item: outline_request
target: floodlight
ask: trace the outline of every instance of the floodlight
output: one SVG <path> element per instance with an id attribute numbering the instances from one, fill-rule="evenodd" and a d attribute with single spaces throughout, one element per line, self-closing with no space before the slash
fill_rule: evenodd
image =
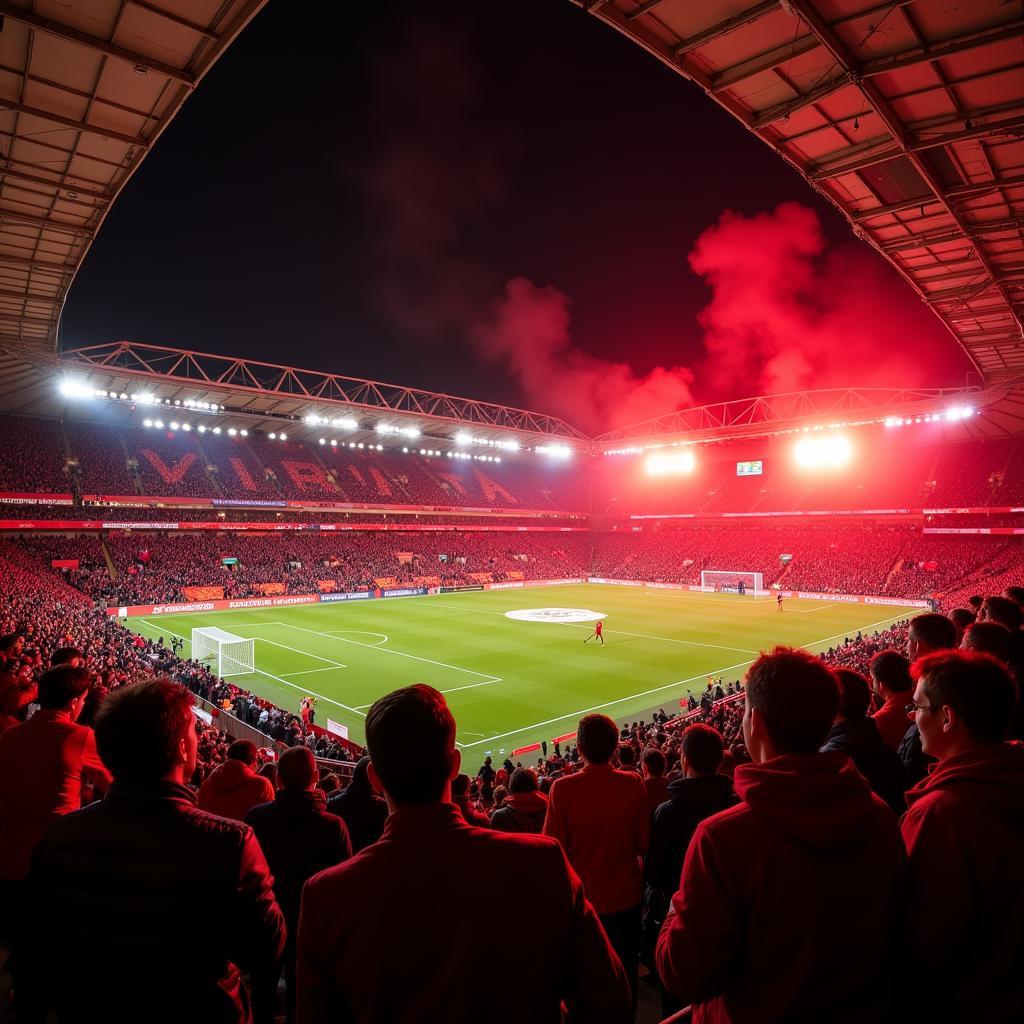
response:
<path id="1" fill-rule="evenodd" d="M 467 445 L 473 442 L 473 437 L 464 431 L 460 431 L 455 434 L 454 440 L 458 445 Z"/>
<path id="2" fill-rule="evenodd" d="M 58 385 L 61 394 L 68 398 L 75 398 L 80 399 L 93 397 L 93 389 L 81 381 L 75 380 L 68 378 L 63 378 Z"/>
<path id="3" fill-rule="evenodd" d="M 178 431 L 180 428 L 180 424 L 176 422 L 171 422 L 169 426 L 172 431 Z"/>
<path id="4" fill-rule="evenodd" d="M 853 448 L 848 438 L 843 435 L 808 439 L 802 439 L 794 446 L 794 458 L 797 464 L 804 468 L 832 469 L 841 467 L 850 462 L 853 454 Z"/>
<path id="5" fill-rule="evenodd" d="M 566 445 L 554 444 L 552 445 L 541 445 L 536 447 L 535 451 L 542 454 L 546 454 L 556 458 L 569 458 L 572 453 L 570 448 Z"/>
<path id="6" fill-rule="evenodd" d="M 287 435 L 283 432 L 279 434 L 279 438 L 282 442 L 287 440 Z"/>
<path id="7" fill-rule="evenodd" d="M 212 432 L 216 435 L 222 434 L 221 433 L 221 429 L 219 426 L 217 427 L 212 428 Z"/>
<path id="8" fill-rule="evenodd" d="M 162 429 L 164 425 L 162 420 L 158 419 L 154 421 L 154 426 L 158 429 Z"/>
<path id="9" fill-rule="evenodd" d="M 153 426 L 153 421 L 150 419 L 146 419 L 142 422 L 144 427 L 149 428 Z"/>
<path id="10" fill-rule="evenodd" d="M 190 432 L 192 428 L 191 428 L 190 424 L 186 423 L 182 425 L 182 430 L 186 432 Z"/>
<path id="11" fill-rule="evenodd" d="M 205 425 L 200 424 L 197 429 L 199 433 L 205 433 L 207 429 Z"/>
<path id="12" fill-rule="evenodd" d="M 688 449 L 680 452 L 652 454 L 648 456 L 645 463 L 647 474 L 654 476 L 673 475 L 690 473 L 694 470 L 696 462 L 694 453 Z"/>
<path id="13" fill-rule="evenodd" d="M 238 432 L 235 428 L 229 428 L 228 431 L 229 436 L 236 436 Z"/>
<path id="14" fill-rule="evenodd" d="M 276 435 L 277 436 L 275 432 L 271 432 L 270 434 L 269 432 L 268 438 L 272 440 L 276 439 Z"/>
<path id="15" fill-rule="evenodd" d="M 243 437 L 247 437 L 248 433 L 247 429 L 242 429 L 239 434 Z"/>

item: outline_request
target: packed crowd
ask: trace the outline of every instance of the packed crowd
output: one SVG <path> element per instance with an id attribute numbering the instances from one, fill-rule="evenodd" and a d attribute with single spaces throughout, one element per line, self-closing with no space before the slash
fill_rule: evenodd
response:
<path id="1" fill-rule="evenodd" d="M 289 1022 L 464 1020 L 541 1021 L 630 1022 L 641 984 L 657 985 L 666 1014 L 691 1003 L 695 1022 L 775 1020 L 885 1021 L 909 1015 L 932 1021 L 1015 1021 L 1024 1017 L 1024 986 L 1016 963 L 1024 938 L 1024 883 L 1016 864 L 1024 853 L 1024 720 L 1017 681 L 1024 670 L 1024 587 L 973 599 L 947 616 L 929 612 L 875 634 L 852 636 L 819 656 L 784 647 L 760 655 L 741 680 L 711 677 L 691 713 L 618 725 L 599 713 L 582 717 L 572 745 L 545 750 L 539 763 L 463 764 L 443 695 L 418 685 L 381 697 L 366 717 L 367 750 L 346 789 L 316 767 L 312 704 L 290 717 L 95 613 L 77 591 L 39 569 L 22 546 L 0 544 L 0 882 L 17 1020 L 85 1020 L 178 1019 L 272 1022 L 281 996 Z M 495 922 L 530 922 L 530 967 L 495 993 L 486 931 Z M 262 766 L 258 749 L 194 720 L 196 694 L 267 733 L 276 757 Z"/>

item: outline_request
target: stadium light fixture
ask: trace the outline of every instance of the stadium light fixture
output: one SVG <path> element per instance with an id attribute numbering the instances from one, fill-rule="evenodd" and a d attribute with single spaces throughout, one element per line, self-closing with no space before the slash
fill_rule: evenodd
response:
<path id="1" fill-rule="evenodd" d="M 145 419 L 143 422 L 143 426 L 146 428 L 151 428 L 153 425 L 153 421 L 150 419 Z"/>
<path id="2" fill-rule="evenodd" d="M 645 463 L 646 472 L 650 475 L 655 476 L 680 475 L 690 473 L 695 469 L 696 461 L 694 453 L 688 450 L 679 452 L 653 454 L 648 456 Z"/>
<path id="3" fill-rule="evenodd" d="M 455 443 L 459 445 L 467 445 L 473 443 L 474 439 L 470 434 L 464 431 L 458 431 L 454 437 Z"/>
<path id="4" fill-rule="evenodd" d="M 287 437 L 286 433 L 283 433 L 283 432 L 279 434 L 279 440 L 283 441 L 287 441 Z"/>
<path id="5" fill-rule="evenodd" d="M 81 381 L 69 378 L 63 378 L 58 385 L 60 393 L 65 397 L 71 399 L 82 399 L 94 397 L 94 389 Z"/>
<path id="6" fill-rule="evenodd" d="M 182 430 L 185 432 L 190 432 L 192 429 L 190 424 L 186 423 L 182 424 Z"/>
<path id="7" fill-rule="evenodd" d="M 169 430 L 176 431 L 180 430 L 180 424 L 175 421 L 169 424 Z"/>
<path id="8" fill-rule="evenodd" d="M 164 425 L 163 420 L 158 419 L 153 422 L 154 427 L 158 429 L 163 429 Z"/>
<path id="9" fill-rule="evenodd" d="M 219 426 L 217 427 L 212 428 L 212 432 L 216 435 L 220 435 L 221 433 L 221 429 Z"/>
<path id="10" fill-rule="evenodd" d="M 238 431 L 234 428 L 229 428 L 227 432 L 228 432 L 228 435 L 233 437 L 237 435 Z"/>
<path id="11" fill-rule="evenodd" d="M 837 469 L 849 464 L 853 455 L 853 446 L 847 437 L 843 435 L 801 439 L 794 447 L 794 458 L 798 466 L 809 469 Z"/>
<path id="12" fill-rule="evenodd" d="M 569 458 L 572 453 L 568 445 L 552 444 L 554 445 L 540 445 L 535 448 L 536 453 L 549 455 L 554 458 L 565 459 Z"/>
<path id="13" fill-rule="evenodd" d="M 201 424 L 197 428 L 199 433 L 205 433 L 207 429 L 205 425 Z"/>
<path id="14" fill-rule="evenodd" d="M 248 437 L 248 433 L 247 429 L 241 429 L 240 432 L 240 436 L 244 437 Z"/>
<path id="15" fill-rule="evenodd" d="M 275 432 L 270 432 L 268 436 L 270 440 L 275 440 L 277 436 Z"/>

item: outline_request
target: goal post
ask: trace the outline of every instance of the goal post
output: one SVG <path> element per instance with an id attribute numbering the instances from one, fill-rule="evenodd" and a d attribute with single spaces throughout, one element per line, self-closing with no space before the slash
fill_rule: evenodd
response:
<path id="1" fill-rule="evenodd" d="M 701 575 L 701 589 L 710 592 L 743 593 L 753 595 L 760 595 L 765 593 L 762 572 L 710 570 L 702 570 Z"/>
<path id="2" fill-rule="evenodd" d="M 249 674 L 255 671 L 254 658 L 254 639 L 243 638 L 221 629 L 208 627 L 192 629 L 192 659 L 207 662 L 214 673 L 223 678 L 235 675 Z"/>

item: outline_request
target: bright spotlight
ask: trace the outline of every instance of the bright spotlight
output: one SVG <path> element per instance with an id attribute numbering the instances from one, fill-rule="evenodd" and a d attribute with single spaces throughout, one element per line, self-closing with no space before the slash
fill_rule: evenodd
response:
<path id="1" fill-rule="evenodd" d="M 842 435 L 800 439 L 794 447 L 794 458 L 797 464 L 804 468 L 832 469 L 844 466 L 850 462 L 853 454 L 853 448 L 848 438 Z"/>
<path id="2" fill-rule="evenodd" d="M 287 435 L 283 432 L 279 434 L 279 438 L 282 442 L 287 440 Z"/>
<path id="3" fill-rule="evenodd" d="M 159 429 L 163 429 L 164 424 L 162 420 L 158 419 L 154 421 L 155 428 Z"/>
<path id="4" fill-rule="evenodd" d="M 276 439 L 277 436 L 275 432 L 271 432 L 270 434 L 269 432 L 268 438 L 272 440 Z"/>
<path id="5" fill-rule="evenodd" d="M 471 435 L 464 431 L 460 431 L 455 434 L 454 439 L 457 445 L 467 445 L 472 443 L 473 439 Z"/>
<path id="6" fill-rule="evenodd" d="M 94 390 L 83 382 L 68 378 L 63 378 L 59 384 L 59 391 L 64 397 L 77 399 L 90 398 L 94 396 Z"/>
<path id="7" fill-rule="evenodd" d="M 149 428 L 153 426 L 153 421 L 150 419 L 146 419 L 142 422 L 144 427 Z"/>
<path id="8" fill-rule="evenodd" d="M 680 451 L 682 452 L 652 454 L 646 458 L 646 470 L 648 474 L 653 476 L 683 474 L 693 472 L 696 462 L 693 451 Z"/>

